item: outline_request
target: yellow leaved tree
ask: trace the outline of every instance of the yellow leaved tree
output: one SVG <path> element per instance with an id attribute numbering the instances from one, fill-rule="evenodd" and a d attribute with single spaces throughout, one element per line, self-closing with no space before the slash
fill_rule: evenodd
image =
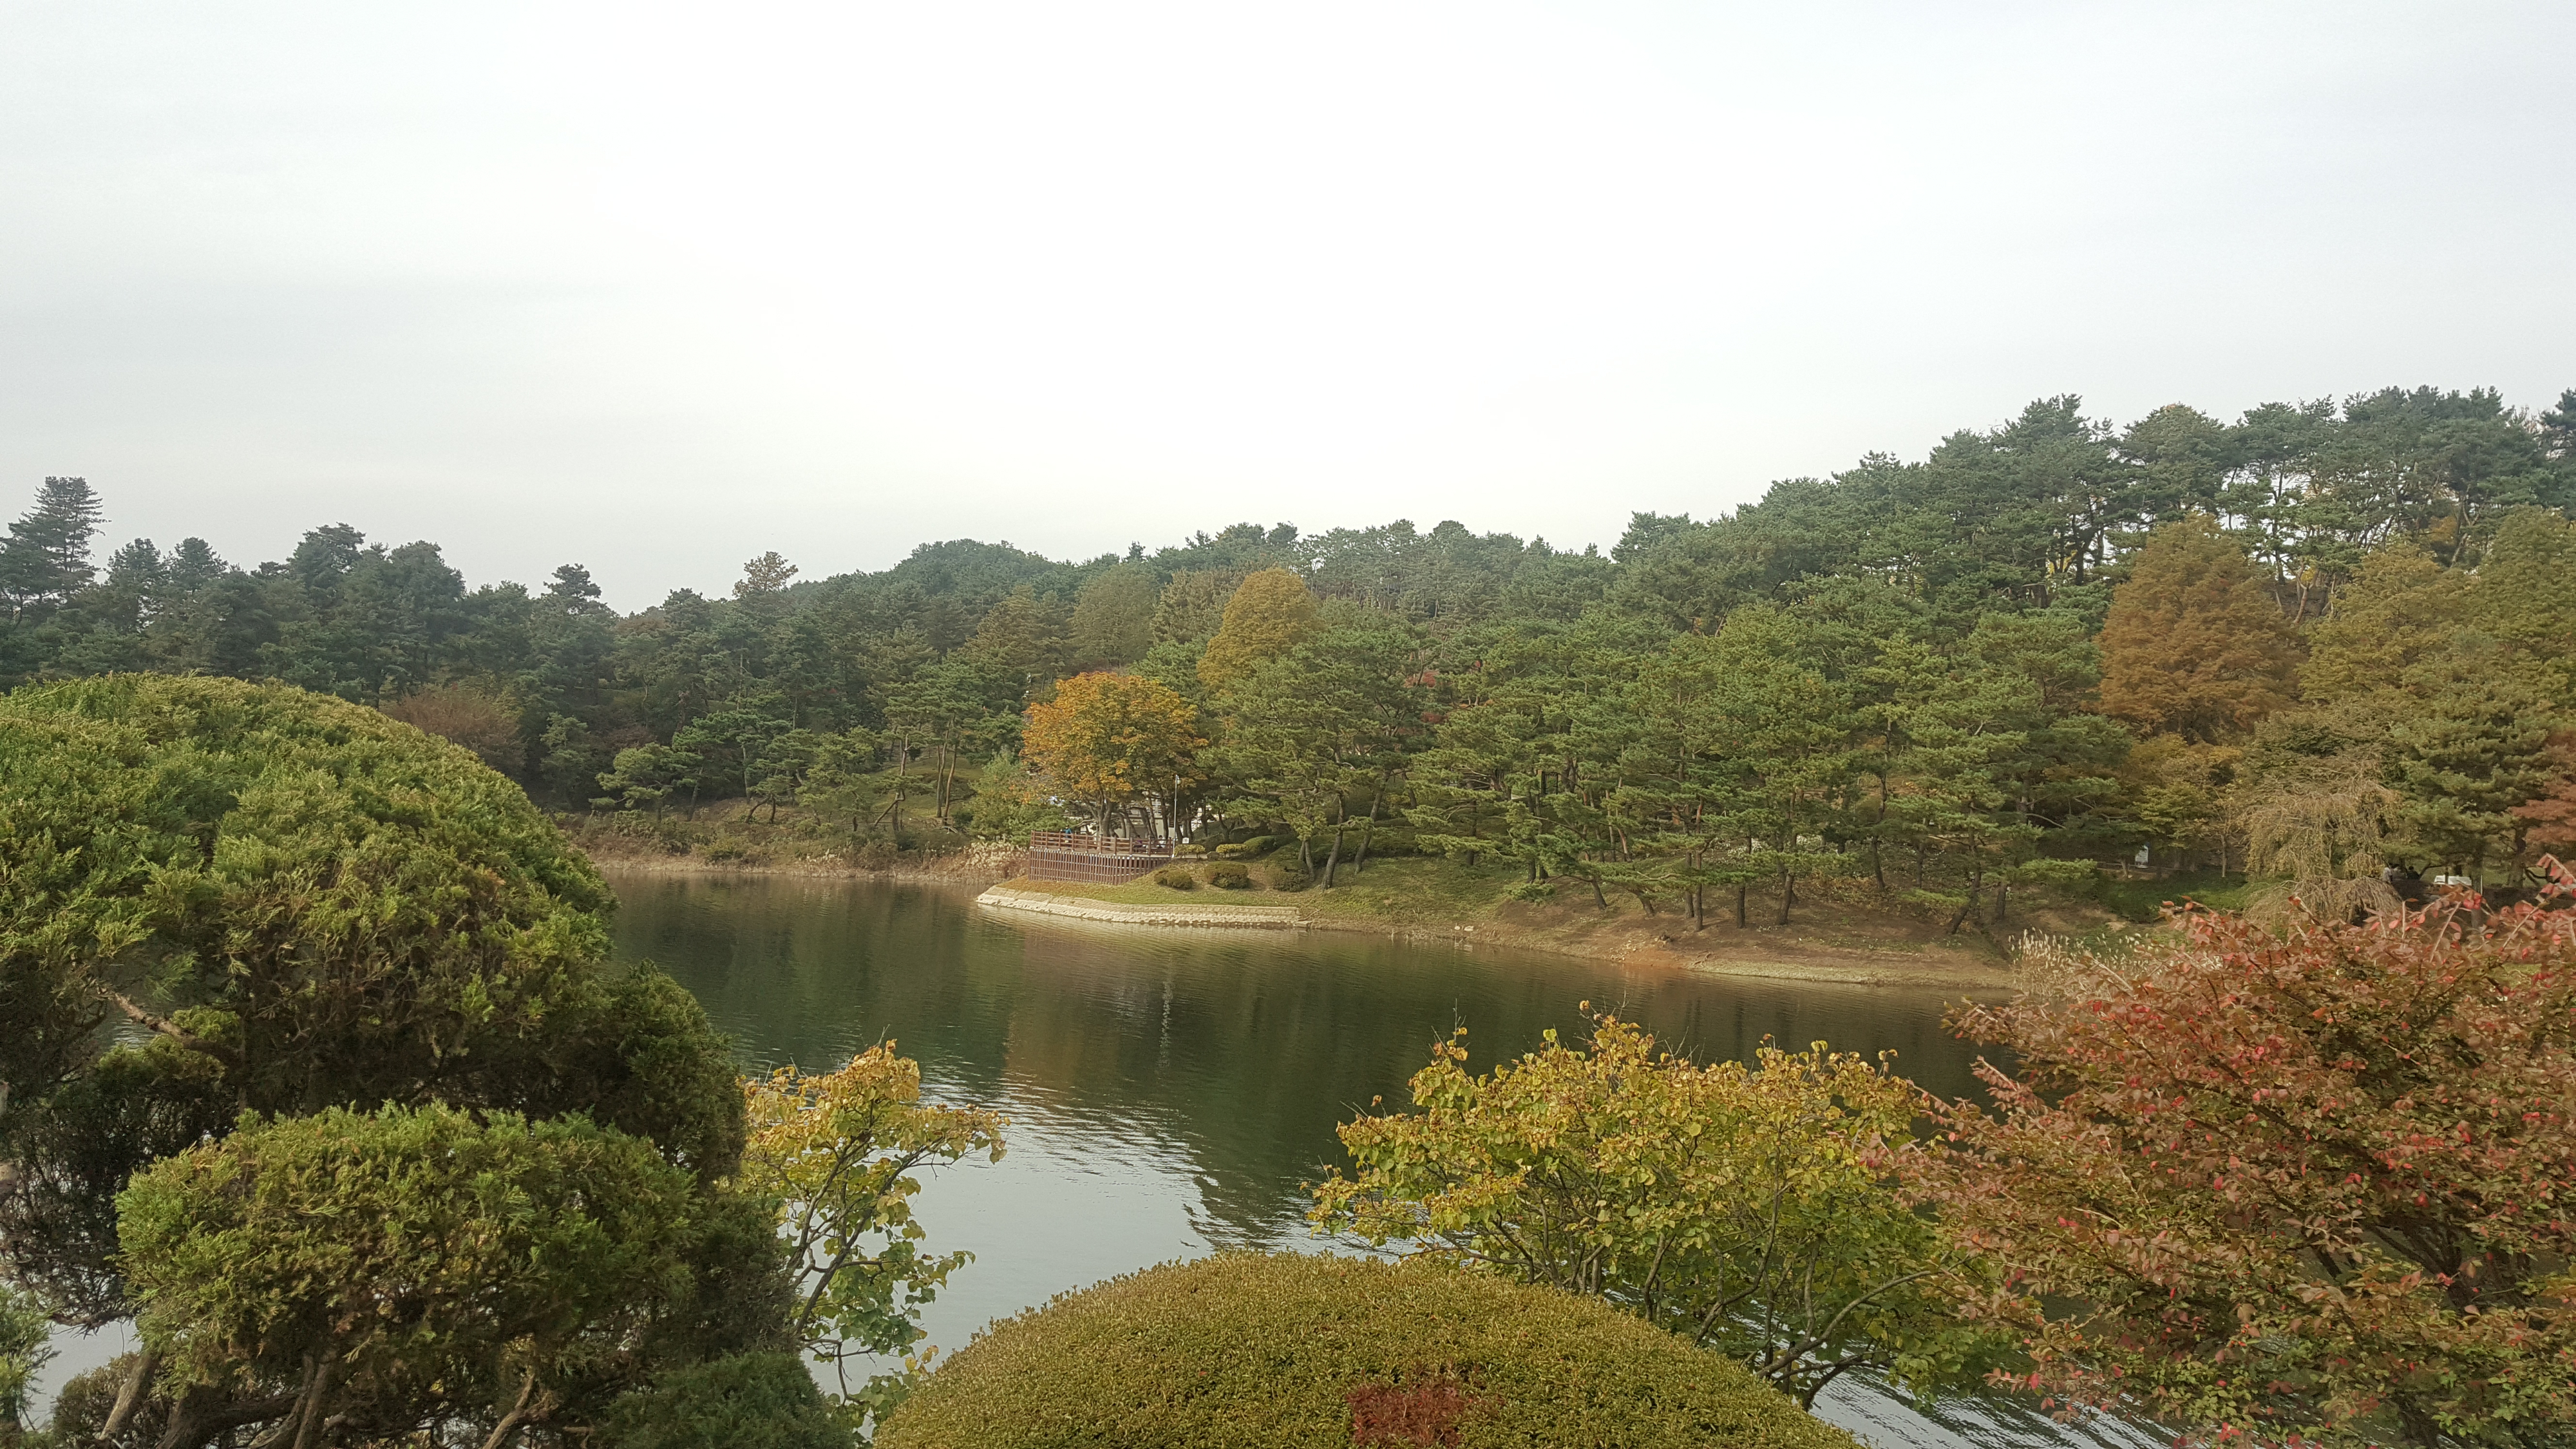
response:
<path id="1" fill-rule="evenodd" d="M 1900 1196 L 1893 1175 L 1921 1099 L 1887 1064 L 1815 1046 L 1796 1054 L 1764 1044 L 1753 1063 L 1696 1064 L 1664 1052 L 1635 1024 L 1597 1016 L 1588 1051 L 1545 1034 L 1545 1046 L 1478 1077 L 1467 1073 L 1463 1029 L 1410 1082 L 1415 1112 L 1361 1116 L 1338 1129 L 1357 1175 L 1334 1173 L 1318 1187 L 1310 1221 L 1375 1246 L 1406 1242 L 1416 1254 L 1604 1300 L 1743 1364 L 1806 1406 L 1833 1380 L 1853 1370 L 1883 1372 L 1921 1392 L 1977 1381 L 2003 1340 L 1954 1316 L 1952 1294 L 1983 1282 L 1979 1269 Z"/>
<path id="2" fill-rule="evenodd" d="M 1200 679 L 1210 690 L 1221 692 L 1255 671 L 1260 664 L 1284 654 L 1316 628 L 1320 607 L 1302 578 L 1285 568 L 1268 568 L 1248 575 L 1225 603 L 1221 624 L 1197 667 Z"/>
<path id="3" fill-rule="evenodd" d="M 733 1186 L 773 1204 L 799 1285 L 790 1320 L 806 1350 L 841 1374 L 841 1403 L 855 1417 L 884 1417 L 909 1389 L 914 1374 L 936 1349 L 914 1357 L 909 1351 L 924 1335 L 917 1312 L 972 1255 L 962 1251 L 937 1256 L 922 1251 L 923 1229 L 911 1213 L 918 1169 L 985 1152 L 995 1162 L 1003 1156 L 1006 1119 L 992 1110 L 923 1103 L 918 1062 L 899 1056 L 890 1040 L 861 1053 L 837 1072 L 808 1076 L 791 1066 L 745 1080 L 747 1141 Z M 905 1373 L 873 1376 L 855 1391 L 846 1380 L 851 1357 L 906 1353 Z"/>
<path id="4" fill-rule="evenodd" d="M 1023 757 L 1052 780 L 1065 797 L 1094 807 L 1103 836 L 1110 834 L 1114 810 L 1139 797 L 1158 798 L 1196 780 L 1195 752 L 1208 742 L 1196 732 L 1196 709 L 1167 685 L 1141 676 L 1094 672 L 1060 682 L 1053 700 L 1028 707 L 1023 738 Z"/>

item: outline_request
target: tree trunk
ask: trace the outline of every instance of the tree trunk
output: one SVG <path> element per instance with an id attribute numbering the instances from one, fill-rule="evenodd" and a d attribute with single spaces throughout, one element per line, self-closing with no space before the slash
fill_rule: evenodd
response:
<path id="1" fill-rule="evenodd" d="M 902 825 L 901 812 L 905 799 L 908 776 L 909 752 L 909 737 L 907 733 L 899 735 L 897 750 L 897 770 L 890 815 L 894 845 L 900 850 Z"/>
<path id="2" fill-rule="evenodd" d="M 497 1424 L 484 1443 L 483 1449 L 504 1449 L 531 1415 L 532 1400 L 535 1396 L 535 1376 L 532 1370 L 525 1377 L 522 1389 L 514 1405 Z"/>
<path id="3" fill-rule="evenodd" d="M 184 1390 L 172 1408 L 168 1425 L 157 1444 L 157 1449 L 197 1449 L 221 1435 L 249 1425 L 274 1420 L 293 1411 L 299 1403 L 299 1394 L 283 1394 L 247 1401 L 228 1400 L 220 1391 L 200 1385 Z"/>
<path id="4" fill-rule="evenodd" d="M 1739 929 L 1749 928 L 1749 883 L 1739 882 L 1737 889 L 1735 907 L 1735 923 Z"/>
<path id="5" fill-rule="evenodd" d="M 1791 908 L 1794 901 L 1793 877 L 1790 871 L 1784 867 L 1781 873 L 1782 889 L 1776 924 L 1783 926 L 1790 924 L 1791 916 Z"/>
<path id="6" fill-rule="evenodd" d="M 1372 800 L 1368 815 L 1362 826 L 1362 839 L 1353 859 L 1353 869 L 1355 874 L 1361 873 L 1373 836 L 1373 827 L 1385 795 L 1385 784 L 1381 778 Z"/>
<path id="7" fill-rule="evenodd" d="M 956 764 L 962 740 L 952 740 L 947 747 L 945 758 L 945 771 L 942 790 L 943 822 L 947 821 L 954 808 L 955 798 Z"/>
<path id="8" fill-rule="evenodd" d="M 95 1443 L 107 1445 L 123 1432 L 141 1406 L 152 1378 L 157 1371 L 161 1357 L 159 1350 L 146 1347 L 140 1354 L 107 1418 L 99 1431 Z"/>
<path id="9" fill-rule="evenodd" d="M 332 1352 L 333 1345 L 326 1345 L 314 1376 L 306 1391 L 298 1429 L 292 1442 L 292 1449 L 320 1449 L 324 1436 L 328 1402 L 335 1383 L 337 1361 Z"/>
<path id="10" fill-rule="evenodd" d="M 1887 889 L 1882 856 L 1882 847 L 1885 823 L 1887 818 L 1889 781 L 1886 772 L 1882 770 L 1878 776 L 1880 787 L 1877 816 L 1871 839 L 1872 867 L 1877 890 L 1883 895 Z"/>
<path id="11" fill-rule="evenodd" d="M 1331 888 L 1346 826 L 1346 813 L 1338 810 L 1333 829 L 1333 840 L 1320 878 L 1320 887 L 1326 889 Z"/>
<path id="12" fill-rule="evenodd" d="M 1971 871 L 1967 897 L 1948 925 L 1946 934 L 1956 935 L 1980 903 L 1982 883 L 1982 868 Z"/>

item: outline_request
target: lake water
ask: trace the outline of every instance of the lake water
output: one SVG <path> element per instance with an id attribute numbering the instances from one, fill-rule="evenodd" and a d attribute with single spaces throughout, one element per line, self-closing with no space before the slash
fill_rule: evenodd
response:
<path id="1" fill-rule="evenodd" d="M 863 1047 L 889 1037 L 920 1062 L 929 1095 L 1006 1111 L 1008 1156 L 931 1172 L 916 1206 L 933 1251 L 967 1248 L 977 1257 L 923 1315 L 932 1343 L 954 1351 L 985 1323 L 1120 1273 L 1229 1246 L 1321 1249 L 1304 1224 L 1306 1185 L 1343 1160 L 1333 1128 L 1380 1097 L 1397 1107 L 1434 1041 L 1465 1025 L 1474 1070 L 1539 1046 L 1543 1030 L 1579 1031 L 1583 1001 L 1646 1024 L 1666 1047 L 1702 1060 L 1746 1056 L 1764 1039 L 1898 1055 L 1898 1069 L 1945 1096 L 1973 1092 L 1973 1051 L 1939 1024 L 1958 993 L 1723 978 L 1477 947 L 1340 934 L 1122 928 L 977 907 L 969 890 L 898 882 L 616 872 L 618 956 L 655 962 L 696 994 L 751 1068 L 834 1069 Z M 1959 1403 L 1929 1419 L 1886 1390 L 1844 1380 L 1819 1411 L 1884 1447 L 2145 1442 L 2127 1435 L 2074 1434 L 2021 1410 Z M 124 1346 L 114 1332 L 63 1341 L 41 1391 Z"/>
<path id="2" fill-rule="evenodd" d="M 1544 1029 L 1577 1030 L 1583 1001 L 1645 1023 L 1666 1046 L 1702 1060 L 1746 1056 L 1763 1040 L 1898 1054 L 1898 1069 L 1945 1096 L 1972 1092 L 1974 1051 L 1940 1027 L 1958 993 L 1725 978 L 1460 945 L 1405 943 L 1355 934 L 1121 928 L 977 907 L 968 891 L 928 885 L 619 873 L 618 953 L 655 962 L 695 992 L 751 1065 L 829 1069 L 885 1037 L 920 1062 L 929 1095 L 1003 1109 L 1011 1118 L 1006 1159 L 934 1172 L 916 1205 L 935 1249 L 967 1248 L 977 1256 L 923 1316 L 932 1343 L 953 1351 L 985 1323 L 1113 1275 L 1227 1246 L 1321 1249 L 1303 1222 L 1307 1185 L 1343 1159 L 1333 1129 L 1378 1096 L 1397 1106 L 1432 1042 L 1465 1025 L 1474 1069 L 1539 1046 Z M 2074 1433 L 2019 1410 L 1957 1403 L 1928 1419 L 1884 1389 L 1838 1383 L 1821 1411 L 1883 1447 L 2138 1441 L 2124 1434 Z"/>

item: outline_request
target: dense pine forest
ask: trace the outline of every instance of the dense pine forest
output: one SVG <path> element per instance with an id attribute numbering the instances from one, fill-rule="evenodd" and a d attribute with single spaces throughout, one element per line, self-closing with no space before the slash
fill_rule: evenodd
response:
<path id="1" fill-rule="evenodd" d="M 1786 913 L 1802 879 L 1863 879 L 1958 924 L 2005 910 L 2013 889 L 2069 881 L 2110 860 L 2283 879 L 2360 904 L 2421 871 L 2511 887 L 2539 854 L 2576 843 L 2576 390 L 2534 413 L 2487 392 L 2420 388 L 2256 408 L 2229 423 L 2176 404 L 2120 427 L 2052 397 L 1996 428 L 1955 432 L 1917 462 L 1877 453 L 1836 474 L 1777 482 L 1759 502 L 1714 519 L 1640 513 L 1607 555 L 1447 523 L 1308 531 L 1247 523 L 1074 564 L 971 539 L 925 544 L 889 570 L 809 580 L 776 552 L 750 562 L 728 598 L 685 591 L 621 618 L 577 563 L 539 584 L 470 587 L 431 541 L 386 545 L 341 522 L 312 529 L 280 561 L 238 565 L 196 539 L 96 551 L 115 498 L 79 478 L 48 478 L 0 554 L 0 677 L 10 684 L 132 670 L 273 679 L 375 706 L 467 746 L 551 805 L 645 835 L 717 803 L 823 837 L 915 850 L 1097 819 L 1117 831 L 1293 841 L 1297 876 L 1327 887 L 1355 856 L 1425 853 L 1510 865 L 1561 898 L 1741 919 L 1752 893 Z"/>

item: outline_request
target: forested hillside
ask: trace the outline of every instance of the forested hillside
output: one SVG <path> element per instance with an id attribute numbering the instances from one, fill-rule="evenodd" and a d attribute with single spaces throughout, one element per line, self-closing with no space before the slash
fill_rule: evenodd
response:
<path id="1" fill-rule="evenodd" d="M 194 539 L 94 554 L 108 500 L 77 478 L 48 479 L 0 554 L 0 674 L 9 684 L 114 671 L 196 672 L 285 681 L 379 707 L 467 745 L 557 807 L 650 817 L 736 798 L 773 819 L 911 846 L 1105 815 L 1114 828 L 1291 835 L 1321 885 L 1353 854 L 1419 851 L 1516 864 L 1532 880 L 1702 916 L 1741 911 L 1756 887 L 1786 911 L 1803 877 L 1858 877 L 1967 921 L 2011 891 L 2130 858 L 2303 881 L 2309 892 L 2373 898 L 2391 865 L 2505 882 L 2576 834 L 2576 390 L 2532 413 L 2487 392 L 2422 388 L 2255 409 L 2229 423 L 2174 405 L 2122 427 L 2083 416 L 2075 397 L 2037 401 L 2001 427 L 1953 433 L 1917 462 L 1875 453 L 1839 474 L 1778 482 L 1759 503 L 1711 520 L 1640 513 L 1608 556 L 1443 523 L 1307 532 L 1252 524 L 1074 564 L 971 539 L 923 545 L 890 570 L 806 580 L 778 553 L 752 561 L 726 599 L 685 592 L 621 618 L 576 563 L 538 585 L 468 588 L 434 543 L 374 544 L 345 523 L 314 528 L 281 561 L 236 566 Z"/>

